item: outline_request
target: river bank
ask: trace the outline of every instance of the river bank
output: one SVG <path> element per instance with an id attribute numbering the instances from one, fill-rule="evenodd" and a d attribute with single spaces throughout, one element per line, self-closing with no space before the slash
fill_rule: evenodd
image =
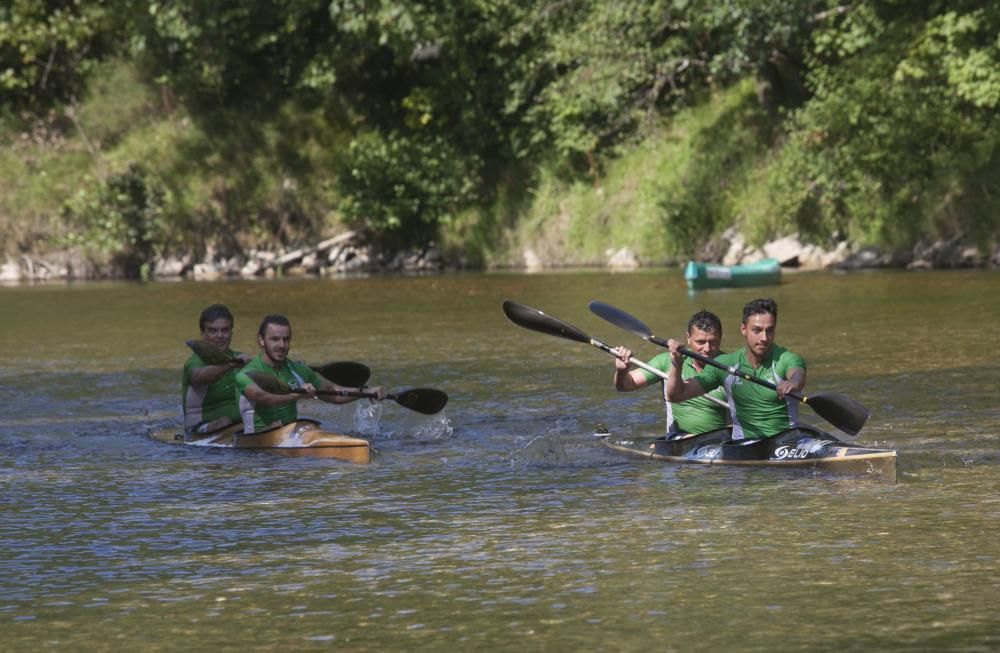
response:
<path id="1" fill-rule="evenodd" d="M 459 256 L 448 256 L 435 243 L 388 255 L 365 243 L 356 232 L 347 231 L 307 246 L 275 250 L 254 249 L 243 253 L 220 253 L 211 248 L 198 261 L 193 254 L 155 258 L 140 270 L 140 278 L 146 280 L 187 280 L 208 281 L 231 278 L 328 277 L 402 273 L 436 273 L 469 269 Z M 751 263 L 766 258 L 777 258 L 783 267 L 803 270 L 903 268 L 912 269 L 1000 268 L 1000 244 L 985 254 L 978 248 L 960 240 L 920 241 L 910 248 L 888 251 L 876 246 L 862 246 L 843 240 L 828 249 L 802 242 L 795 234 L 776 239 L 761 246 L 753 246 L 733 227 L 702 246 L 696 260 L 731 265 Z M 0 283 L 73 281 L 130 278 L 128 274 L 108 261 L 89 257 L 81 248 L 69 248 L 42 255 L 8 256 L 0 266 Z M 604 268 L 620 272 L 651 267 L 667 267 L 684 264 L 679 260 L 645 261 L 630 248 L 607 249 L 602 263 L 562 258 L 555 260 L 542 258 L 530 244 L 521 251 L 520 264 L 487 267 L 491 269 L 521 269 L 529 271 L 575 267 Z"/>

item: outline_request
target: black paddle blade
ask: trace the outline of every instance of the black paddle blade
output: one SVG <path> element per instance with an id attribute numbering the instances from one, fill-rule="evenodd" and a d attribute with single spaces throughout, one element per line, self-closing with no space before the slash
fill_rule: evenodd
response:
<path id="1" fill-rule="evenodd" d="M 188 340 L 185 344 L 208 365 L 223 365 L 233 361 L 229 354 L 215 346 L 202 340 Z"/>
<path id="2" fill-rule="evenodd" d="M 647 340 L 654 335 L 651 329 L 637 318 L 623 311 L 603 302 L 595 301 L 591 301 L 588 306 L 591 312 L 614 325 Z"/>
<path id="3" fill-rule="evenodd" d="M 407 408 L 423 414 L 432 415 L 438 413 L 444 408 L 448 401 L 448 395 L 442 391 L 431 388 L 415 388 L 401 391 L 392 396 L 397 403 Z"/>
<path id="4" fill-rule="evenodd" d="M 295 390 L 275 376 L 267 373 L 250 371 L 246 374 L 256 385 L 266 392 L 273 394 L 291 394 Z"/>
<path id="5" fill-rule="evenodd" d="M 541 311 L 506 299 L 503 303 L 503 311 L 507 318 L 519 326 L 531 330 L 587 344 L 591 344 L 591 337 L 579 329 L 558 319 L 546 314 Z"/>
<path id="6" fill-rule="evenodd" d="M 857 435 L 870 417 L 870 411 L 860 403 L 846 396 L 834 393 L 819 393 L 808 396 L 805 402 L 808 406 L 812 407 L 815 412 L 837 428 L 850 435 Z"/>
<path id="7" fill-rule="evenodd" d="M 311 368 L 325 378 L 338 385 L 346 387 L 357 388 L 364 386 L 371 376 L 371 369 L 362 363 L 347 361 L 331 362 L 321 366 L 315 366 Z"/>

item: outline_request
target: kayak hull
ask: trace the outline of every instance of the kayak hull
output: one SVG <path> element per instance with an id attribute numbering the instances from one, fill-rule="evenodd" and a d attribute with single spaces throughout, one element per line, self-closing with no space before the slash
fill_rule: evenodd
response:
<path id="1" fill-rule="evenodd" d="M 167 429 L 151 433 L 150 437 L 158 441 L 191 445 L 259 451 L 290 457 L 311 457 L 332 458 L 362 464 L 371 463 L 372 449 L 368 440 L 340 434 L 324 431 L 316 420 L 300 419 L 285 425 L 250 434 L 243 434 L 242 424 L 237 423 L 209 433 L 189 433 L 179 432 L 175 429 Z"/>
<path id="2" fill-rule="evenodd" d="M 371 447 L 369 442 L 364 439 L 323 431 L 317 422 L 310 420 L 298 420 L 289 424 L 251 434 L 245 434 L 241 431 L 233 435 L 234 448 L 241 449 L 261 450 L 285 456 L 302 456 L 334 458 L 351 462 L 366 464 L 371 461 Z"/>
<path id="3" fill-rule="evenodd" d="M 731 440 L 731 429 L 726 429 L 669 440 L 662 437 L 634 438 L 617 437 L 599 431 L 597 435 L 605 446 L 617 452 L 631 456 L 667 462 L 682 463 L 816 469 L 839 474 L 866 475 L 890 482 L 896 481 L 896 454 L 894 450 L 855 446 L 817 429 L 803 426 L 771 437 L 758 440 Z"/>
<path id="4" fill-rule="evenodd" d="M 747 287 L 780 284 L 781 274 L 780 262 L 776 259 L 766 259 L 755 263 L 729 266 L 691 261 L 685 266 L 684 277 L 690 290 L 695 290 L 730 287 Z"/>
<path id="5" fill-rule="evenodd" d="M 149 437 L 156 441 L 175 444 L 183 444 L 199 446 L 224 447 L 231 447 L 233 434 L 242 429 L 242 424 L 236 423 L 210 432 L 204 433 L 180 431 L 175 428 L 167 428 L 150 432 Z"/>

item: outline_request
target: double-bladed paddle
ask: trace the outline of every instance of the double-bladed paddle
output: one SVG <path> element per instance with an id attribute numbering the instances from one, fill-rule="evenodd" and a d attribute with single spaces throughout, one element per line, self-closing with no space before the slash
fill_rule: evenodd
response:
<path id="1" fill-rule="evenodd" d="M 808 396 L 793 392 L 785 394 L 809 406 L 821 417 L 840 430 L 850 435 L 857 435 L 870 417 L 870 411 L 860 403 L 842 394 L 819 392 Z M 590 310 L 601 318 L 654 344 L 664 347 L 668 346 L 666 341 L 654 335 L 648 326 L 633 316 L 608 304 L 592 300 L 589 305 Z M 730 374 L 776 391 L 776 385 L 763 379 L 728 367 L 681 346 L 678 350 L 684 355 L 725 371 Z"/>
<path id="2" fill-rule="evenodd" d="M 506 299 L 502 305 L 503 311 L 507 318 L 517 325 L 524 328 L 582 343 L 591 345 L 616 357 L 617 356 L 610 346 L 591 336 L 576 327 L 536 309 Z M 662 378 L 667 379 L 667 373 L 631 356 L 629 362 Z"/>
<path id="3" fill-rule="evenodd" d="M 319 366 L 313 366 L 312 369 L 329 380 L 339 385 L 347 387 L 363 387 L 370 377 L 372 370 L 362 363 L 347 361 L 338 361 Z M 222 365 L 240 361 L 221 349 L 202 340 L 187 340 L 186 345 L 208 365 Z"/>
<path id="4" fill-rule="evenodd" d="M 385 395 L 387 399 L 392 399 L 401 406 L 420 413 L 430 415 L 440 412 L 446 406 L 448 398 L 445 392 L 436 389 L 427 388 L 413 388 Z M 293 388 L 273 375 L 261 372 L 252 372 L 247 372 L 247 376 L 264 391 L 273 394 L 306 394 L 305 389 Z M 316 395 L 335 396 L 346 396 L 366 398 L 378 398 L 375 392 L 340 389 L 342 390 L 317 390 Z"/>

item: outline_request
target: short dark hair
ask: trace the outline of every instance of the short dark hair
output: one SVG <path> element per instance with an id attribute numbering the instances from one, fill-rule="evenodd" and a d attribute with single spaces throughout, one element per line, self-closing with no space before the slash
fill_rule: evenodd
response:
<path id="1" fill-rule="evenodd" d="M 744 325 L 752 315 L 767 313 L 773 316 L 776 322 L 778 317 L 778 308 L 776 303 L 773 299 L 767 298 L 760 298 L 749 301 L 744 307 L 742 321 Z"/>
<path id="2" fill-rule="evenodd" d="M 278 314 L 270 314 L 265 316 L 259 326 L 258 333 L 259 337 L 264 337 L 266 327 L 270 324 L 285 326 L 291 328 L 290 322 L 286 316 Z"/>
<path id="3" fill-rule="evenodd" d="M 706 310 L 702 310 L 692 315 L 688 322 L 687 333 L 690 334 L 693 328 L 708 332 L 715 331 L 721 336 L 722 334 L 722 326 L 721 321 L 718 316 L 711 312 Z"/>
<path id="4" fill-rule="evenodd" d="M 232 314 L 226 306 L 221 304 L 213 304 L 204 309 L 201 314 L 199 320 L 199 330 L 204 331 L 206 324 L 219 319 L 225 319 L 229 320 L 231 324 L 235 322 Z"/>

